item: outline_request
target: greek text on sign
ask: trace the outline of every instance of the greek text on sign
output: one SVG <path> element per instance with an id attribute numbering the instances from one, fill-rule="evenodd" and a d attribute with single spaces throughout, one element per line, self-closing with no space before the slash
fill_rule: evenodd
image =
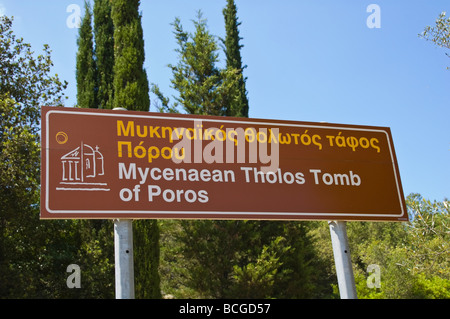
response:
<path id="1" fill-rule="evenodd" d="M 87 218 L 108 219 L 117 218 L 140 219 L 150 218 L 304 220 L 359 220 L 404 221 L 408 220 L 391 134 L 389 128 L 317 123 L 134 112 L 42 107 L 42 141 L 41 218 Z"/>

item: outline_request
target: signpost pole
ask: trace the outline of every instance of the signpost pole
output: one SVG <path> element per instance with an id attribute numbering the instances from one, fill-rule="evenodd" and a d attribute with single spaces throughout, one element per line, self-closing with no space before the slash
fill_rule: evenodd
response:
<path id="1" fill-rule="evenodd" d="M 134 274 L 133 251 L 133 221 L 130 219 L 116 219 L 114 222 L 114 254 L 116 270 L 116 299 L 134 299 Z"/>
<path id="2" fill-rule="evenodd" d="M 115 285 L 116 299 L 135 299 L 134 278 L 134 268 L 133 235 L 132 219 L 118 219 L 114 221 L 114 232 L 115 254 Z M 114 110 L 127 110 L 124 108 L 114 108 Z"/>
<path id="3" fill-rule="evenodd" d="M 330 221 L 329 225 L 332 243 L 335 262 L 338 283 L 341 299 L 357 299 L 356 289 L 349 248 L 346 226 L 346 221 Z"/>
<path id="4" fill-rule="evenodd" d="M 135 295 L 134 290 L 134 273 L 133 250 L 133 237 L 132 220 L 126 219 L 114 220 L 114 229 L 115 251 L 115 285 L 116 299 L 134 299 Z"/>

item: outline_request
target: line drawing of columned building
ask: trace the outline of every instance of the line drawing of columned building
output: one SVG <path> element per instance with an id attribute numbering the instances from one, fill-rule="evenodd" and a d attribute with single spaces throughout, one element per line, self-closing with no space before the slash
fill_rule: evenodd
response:
<path id="1" fill-rule="evenodd" d="M 98 145 L 94 148 L 81 142 L 81 145 L 75 149 L 61 157 L 62 171 L 62 182 L 79 182 L 84 183 L 86 179 L 104 175 L 104 160 L 103 156 L 99 151 Z"/>

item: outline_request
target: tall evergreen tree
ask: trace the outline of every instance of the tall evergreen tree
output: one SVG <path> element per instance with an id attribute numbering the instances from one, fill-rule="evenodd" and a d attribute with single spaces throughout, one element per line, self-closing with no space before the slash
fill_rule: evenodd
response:
<path id="1" fill-rule="evenodd" d="M 77 42 L 78 46 L 78 50 L 76 58 L 76 70 L 77 92 L 77 101 L 78 107 L 85 108 L 97 108 L 97 78 L 96 71 L 97 69 L 94 57 L 94 48 L 92 26 L 92 15 L 90 5 L 85 1 L 85 14 L 79 30 L 79 36 Z"/>
<path id="2" fill-rule="evenodd" d="M 187 287 L 194 290 L 199 297 L 228 298 L 250 298 L 311 297 L 316 292 L 311 288 L 313 268 L 311 264 L 311 244 L 305 236 L 307 229 L 296 223 L 280 223 L 261 221 L 181 221 L 179 231 L 176 237 L 181 244 L 181 250 L 185 258 L 182 271 L 175 266 L 174 270 L 183 274 Z M 229 1 L 224 13 L 227 26 L 227 39 L 223 41 L 226 45 L 227 63 L 227 70 L 220 69 L 215 65 L 218 61 L 217 45 L 214 38 L 208 31 L 206 21 L 200 13 L 194 22 L 195 34 L 184 32 L 179 19 L 174 21 L 175 34 L 178 44 L 179 61 L 177 65 L 170 65 L 173 74 L 172 85 L 179 93 L 174 106 L 182 105 L 187 112 L 193 114 L 237 116 L 248 116 L 248 109 L 240 50 L 238 26 L 234 1 Z M 164 110 L 172 110 L 168 99 L 163 96 L 157 86 L 153 86 L 153 91 L 161 101 Z"/>
<path id="3" fill-rule="evenodd" d="M 114 25 L 114 107 L 122 107 L 129 110 L 148 111 L 150 107 L 149 89 L 146 71 L 143 67 L 145 56 L 143 34 L 139 10 L 140 0 L 112 0 L 111 14 Z M 134 250 L 135 294 L 137 298 L 160 298 L 159 259 L 159 229 L 157 220 L 142 220 L 134 222 Z"/>
<path id="4" fill-rule="evenodd" d="M 112 66 L 106 66 L 109 56 L 113 59 L 113 51 L 107 52 L 109 45 L 113 48 L 113 44 L 108 43 L 107 34 L 109 27 L 108 23 L 112 23 L 110 13 L 106 12 L 105 7 L 108 1 L 95 1 L 93 18 L 89 3 L 85 1 L 85 15 L 82 21 L 77 42 L 78 46 L 77 63 L 77 92 L 78 106 L 84 108 L 105 108 L 105 72 L 112 74 Z M 94 280 L 89 280 L 85 292 L 91 294 L 96 292 L 100 295 L 107 296 L 113 291 L 110 284 L 109 289 L 103 290 L 112 277 L 114 265 L 111 261 L 113 260 L 112 223 L 106 220 L 81 220 L 73 224 L 74 238 L 81 237 L 79 254 L 82 261 L 89 262 L 90 258 L 95 258 L 96 262 L 85 276 L 87 278 L 100 280 L 100 285 Z M 95 253 L 83 250 L 86 248 L 91 249 L 96 246 Z M 92 22 L 94 17 L 94 30 L 92 28 Z M 94 34 L 96 43 L 94 47 Z"/>
<path id="5" fill-rule="evenodd" d="M 225 51 L 227 63 L 227 69 L 233 69 L 238 70 L 238 72 L 241 76 L 238 82 L 234 84 L 233 93 L 230 97 L 227 115 L 230 116 L 236 116 L 249 117 L 249 104 L 247 96 L 246 86 L 245 84 L 246 78 L 243 77 L 243 70 L 246 66 L 242 66 L 241 48 L 244 46 L 239 43 L 242 39 L 239 35 L 239 31 L 238 27 L 242 24 L 238 22 L 237 9 L 234 0 L 227 0 L 227 7 L 222 11 L 225 19 L 226 37 L 223 41 L 225 46 Z"/>
<path id="6" fill-rule="evenodd" d="M 164 97 L 156 85 L 152 85 L 152 90 L 158 97 L 162 104 L 161 110 L 174 112 L 178 106 L 182 106 L 186 112 L 191 114 L 214 115 L 223 116 L 227 115 L 229 97 L 233 95 L 233 91 L 234 83 L 238 83 L 239 77 L 238 70 L 230 68 L 224 70 L 217 67 L 219 61 L 218 46 L 214 36 L 208 31 L 207 20 L 203 18 L 201 11 L 199 11 L 196 20 L 193 21 L 195 29 L 195 33 L 185 32 L 178 17 L 173 23 L 175 36 L 178 44 L 176 51 L 179 55 L 179 62 L 175 65 L 168 65 L 172 70 L 173 77 L 171 81 L 173 88 L 180 94 L 175 98 L 176 102 L 171 106 L 169 104 L 169 99 Z"/>
<path id="7" fill-rule="evenodd" d="M 114 27 L 111 15 L 111 0 L 95 0 L 94 7 L 94 24 L 95 46 L 95 51 L 97 66 L 97 75 L 98 91 L 97 95 L 99 108 L 106 109 L 113 109 L 113 104 L 114 92 L 113 87 L 114 75 L 113 71 L 114 67 Z"/>
<path id="8" fill-rule="evenodd" d="M 145 58 L 143 32 L 139 10 L 140 0 L 113 0 L 111 13 L 114 26 L 114 56 L 115 60 L 114 67 L 114 107 L 122 107 L 130 110 L 149 111 L 150 106 L 149 89 L 148 81 L 146 72 L 143 66 Z"/>

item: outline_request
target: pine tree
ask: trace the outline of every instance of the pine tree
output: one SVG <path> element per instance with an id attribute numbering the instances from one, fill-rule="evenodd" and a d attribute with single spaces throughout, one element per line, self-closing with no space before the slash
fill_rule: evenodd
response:
<path id="1" fill-rule="evenodd" d="M 149 111 L 150 105 L 148 80 L 146 72 L 143 66 L 145 58 L 143 32 L 139 10 L 140 0 L 113 0 L 111 13 L 114 26 L 114 56 L 115 60 L 114 67 L 114 107 L 122 107 L 130 110 L 145 111 Z"/>
<path id="2" fill-rule="evenodd" d="M 91 24 L 92 16 L 90 5 L 85 1 L 85 14 L 79 30 L 79 36 L 77 41 L 78 47 L 78 51 L 76 59 L 76 69 L 77 91 L 77 101 L 78 107 L 85 108 L 97 108 L 97 89 L 98 91 L 96 80 L 97 77 L 96 72 L 97 69 L 94 57 L 94 49 L 92 28 Z"/>
<path id="3" fill-rule="evenodd" d="M 178 106 L 182 106 L 186 112 L 190 114 L 213 115 L 223 116 L 227 115 L 228 101 L 233 92 L 234 83 L 238 83 L 240 75 L 237 70 L 231 68 L 224 70 L 217 67 L 219 60 L 218 46 L 215 37 L 208 31 L 207 20 L 203 18 L 200 10 L 197 15 L 197 19 L 193 21 L 195 29 L 195 33 L 191 33 L 185 32 L 178 17 L 173 23 L 175 36 L 178 44 L 176 51 L 179 55 L 179 61 L 177 65 L 168 65 L 172 70 L 173 77 L 171 81 L 173 88 L 180 94 L 175 98 L 176 102 L 171 106 L 169 104 L 169 99 L 164 97 L 156 85 L 152 85 L 152 92 L 157 95 L 162 104 L 161 110 L 174 112 Z"/>
<path id="4" fill-rule="evenodd" d="M 114 75 L 113 71 L 114 67 L 114 27 L 111 15 L 111 0 L 96 0 L 94 4 L 94 22 L 95 48 L 95 52 L 98 72 L 97 73 L 98 92 L 97 95 L 99 108 L 106 109 L 112 109 L 114 94 L 113 87 Z"/>
<path id="5" fill-rule="evenodd" d="M 249 117 L 249 104 L 245 84 L 246 78 L 243 77 L 243 69 L 247 66 L 242 66 L 242 59 L 240 51 L 243 46 L 239 43 L 241 39 L 238 28 L 242 22 L 238 22 L 237 13 L 237 9 L 234 0 L 227 0 L 227 7 L 222 11 L 225 19 L 226 37 L 223 41 L 225 47 L 225 51 L 227 63 L 227 69 L 231 69 L 238 70 L 238 72 L 241 76 L 238 82 L 234 84 L 232 96 L 230 96 L 227 116 L 236 116 Z"/>
<path id="6" fill-rule="evenodd" d="M 198 12 L 198 21 L 194 21 L 196 31 L 194 36 L 190 36 L 193 40 L 189 41 L 189 36 L 183 30 L 179 19 L 175 20 L 174 24 L 176 36 L 180 48 L 178 51 L 181 57 L 180 63 L 176 66 L 171 66 L 174 76 L 172 81 L 174 88 L 180 92 L 180 97 L 176 100 L 191 114 L 223 115 L 223 105 L 214 102 L 217 100 L 214 95 L 214 87 L 217 87 L 220 81 L 220 73 L 215 64 L 218 60 L 217 45 L 212 35 L 208 32 L 206 22 L 202 17 L 201 12 Z"/>

